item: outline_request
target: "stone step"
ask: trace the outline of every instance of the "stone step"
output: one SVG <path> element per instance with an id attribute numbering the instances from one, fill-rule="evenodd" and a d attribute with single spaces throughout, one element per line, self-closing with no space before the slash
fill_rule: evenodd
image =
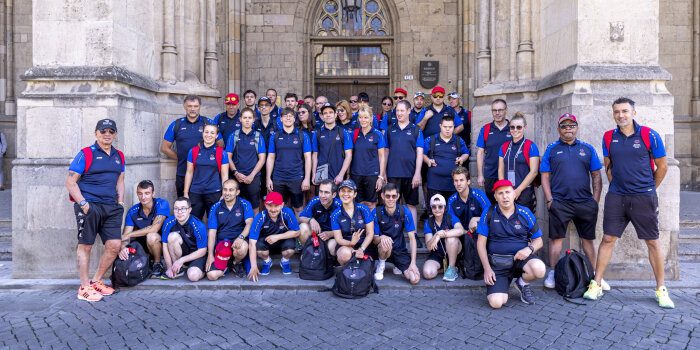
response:
<path id="1" fill-rule="evenodd" d="M 700 243 L 694 243 L 692 244 L 679 244 L 678 252 L 679 260 L 684 261 L 700 261 Z"/>
<path id="2" fill-rule="evenodd" d="M 680 230 L 691 229 L 700 229 L 700 221 L 692 219 L 687 219 L 689 220 L 682 220 L 679 222 L 679 226 Z"/>
<path id="3" fill-rule="evenodd" d="M 12 260 L 12 245 L 11 241 L 9 242 L 0 242 L 0 261 L 8 261 Z"/>
<path id="4" fill-rule="evenodd" d="M 700 244 L 700 229 L 681 229 L 679 232 L 679 247 L 680 245 L 689 244 Z"/>
<path id="5" fill-rule="evenodd" d="M 9 219 L 0 219 L 0 228 L 11 228 L 12 226 L 12 220 L 8 218 Z"/>

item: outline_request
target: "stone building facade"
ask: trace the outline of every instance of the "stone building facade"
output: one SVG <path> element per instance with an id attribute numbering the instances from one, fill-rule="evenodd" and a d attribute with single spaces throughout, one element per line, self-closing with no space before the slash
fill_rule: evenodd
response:
<path id="1" fill-rule="evenodd" d="M 127 159 L 127 203 L 135 202 L 135 183 L 144 178 L 154 179 L 163 197 L 173 199 L 175 166 L 158 151 L 164 127 L 182 113 L 182 96 L 196 93 L 204 98 L 203 115 L 212 116 L 222 111 L 222 95 L 252 89 L 262 94 L 272 86 L 282 95 L 287 92 L 329 96 L 331 100 L 368 90 L 375 99 L 400 87 L 410 91 L 427 91 L 435 83 L 464 95 L 464 106 L 473 111 L 473 134 L 490 119 L 490 100 L 506 98 L 510 112 L 523 111 L 529 120 L 528 134 L 542 149 L 557 138 L 554 119 L 566 111 L 580 117 L 580 138 L 600 148 L 603 131 L 614 127 L 609 103 L 622 94 L 638 101 L 638 120 L 659 131 L 666 145 L 671 169 L 659 191 L 661 236 L 666 256 L 669 278 L 677 278 L 678 205 L 680 188 L 698 188 L 700 103 L 700 0 L 583 1 L 577 0 L 243 0 L 0 0 L 0 60 L 0 128 L 13 140 L 5 162 L 5 173 L 12 169 L 14 277 L 74 276 L 74 219 L 63 184 L 68 164 L 77 151 L 93 141 L 92 131 L 95 121 L 109 116 L 117 121 L 120 131 L 116 146 L 124 151 Z M 652 271 L 646 266 L 646 249 L 631 233 L 619 243 L 610 270 L 611 278 L 649 278 Z M 435 82 L 421 81 L 420 63 L 438 68 Z M 38 255 L 37 242 L 55 247 Z"/>

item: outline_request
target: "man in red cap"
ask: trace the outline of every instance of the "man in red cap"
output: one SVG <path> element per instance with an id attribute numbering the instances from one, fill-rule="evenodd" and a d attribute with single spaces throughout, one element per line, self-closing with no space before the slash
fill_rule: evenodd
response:
<path id="1" fill-rule="evenodd" d="M 546 270 L 546 266 L 534 253 L 542 247 L 542 233 L 532 212 L 526 207 L 515 204 L 514 188 L 511 182 L 507 180 L 498 180 L 493 187 L 497 203 L 482 213 L 477 229 L 477 249 L 484 268 L 484 280 L 487 287 L 487 298 L 491 307 L 495 309 L 500 308 L 507 303 L 509 287 L 513 279 L 518 278 L 514 285 L 520 294 L 522 303 L 531 304 L 535 301 L 529 283 L 544 277 Z"/>
<path id="2" fill-rule="evenodd" d="M 225 108 L 226 110 L 215 117 L 214 121 L 219 126 L 219 130 L 223 138 L 224 143 L 228 142 L 229 137 L 237 130 L 241 128 L 240 113 L 239 109 L 240 103 L 240 99 L 238 95 L 234 93 L 229 93 L 224 100 Z"/>

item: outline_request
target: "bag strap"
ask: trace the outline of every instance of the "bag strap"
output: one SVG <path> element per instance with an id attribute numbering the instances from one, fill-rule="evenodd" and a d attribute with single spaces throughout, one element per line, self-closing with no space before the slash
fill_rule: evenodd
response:
<path id="1" fill-rule="evenodd" d="M 436 134 L 432 136 L 430 142 L 430 146 L 429 155 L 428 155 L 430 159 L 435 159 L 433 158 L 435 150 L 434 152 L 436 142 L 436 138 L 437 138 L 439 134 Z"/>
<path id="2" fill-rule="evenodd" d="M 505 158 L 506 153 L 511 142 L 512 141 L 508 141 L 504 143 L 501 148 L 501 151 L 504 155 Z"/>
<path id="3" fill-rule="evenodd" d="M 228 112 L 225 112 L 220 115 L 217 125 L 218 124 L 220 130 L 221 130 L 220 126 L 222 118 L 228 118 L 227 113 Z M 223 136 L 229 130 L 231 126 L 235 124 L 233 121 L 231 123 L 226 126 L 226 127 L 221 133 Z M 233 117 L 235 118 L 238 114 L 237 115 Z"/>
<path id="4" fill-rule="evenodd" d="M 178 118 L 175 122 L 173 133 L 175 139 L 177 139 L 177 134 L 180 128 L 181 118 Z"/>
<path id="5" fill-rule="evenodd" d="M 642 139 L 646 147 L 649 154 L 652 173 L 655 171 L 655 166 L 654 159 L 652 156 L 651 147 L 651 143 L 650 138 L 651 130 L 649 127 L 645 126 L 641 126 L 641 133 Z"/>
<path id="6" fill-rule="evenodd" d="M 355 144 L 358 137 L 359 136 L 360 128 L 356 128 L 353 132 L 353 145 Z"/>
<path id="7" fill-rule="evenodd" d="M 192 158 L 193 172 L 194 170 L 196 161 L 198 157 L 198 154 L 200 150 L 200 146 L 195 146 L 191 149 L 192 153 Z"/>
<path id="8" fill-rule="evenodd" d="M 222 162 L 223 156 L 223 148 L 217 146 L 216 149 L 216 160 L 218 168 L 219 173 L 221 173 Z"/>
<path id="9" fill-rule="evenodd" d="M 483 128 L 484 132 L 483 131 L 484 146 L 486 146 L 486 143 L 489 136 L 490 131 L 491 123 L 489 123 L 483 126 L 485 127 Z"/>
<path id="10" fill-rule="evenodd" d="M 91 166 L 93 159 L 93 155 L 92 150 L 90 147 L 86 147 L 82 149 L 83 154 L 84 152 L 85 160 L 85 168 L 83 172 L 83 174 L 88 172 Z M 123 157 L 122 155 L 122 159 L 123 161 Z"/>
<path id="11" fill-rule="evenodd" d="M 122 165 L 125 166 L 125 157 L 122 151 L 118 150 L 116 150 L 118 153 L 121 159 Z"/>
<path id="12" fill-rule="evenodd" d="M 532 142 L 531 140 L 527 139 L 525 139 L 524 143 L 523 147 L 524 146 L 523 154 L 527 164 L 529 168 L 530 165 L 530 160 L 529 153 Z"/>

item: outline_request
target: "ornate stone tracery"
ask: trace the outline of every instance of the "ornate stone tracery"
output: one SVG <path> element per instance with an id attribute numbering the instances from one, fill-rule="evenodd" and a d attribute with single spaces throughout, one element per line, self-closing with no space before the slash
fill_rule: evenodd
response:
<path id="1" fill-rule="evenodd" d="M 360 6 L 342 8 L 344 1 L 332 0 L 327 0 L 322 6 L 315 24 L 313 35 L 318 36 L 328 36 L 332 37 L 343 36 L 387 36 L 392 35 L 389 17 L 385 15 L 385 5 L 379 0 L 371 0 L 367 1 L 357 0 L 354 3 Z"/>

